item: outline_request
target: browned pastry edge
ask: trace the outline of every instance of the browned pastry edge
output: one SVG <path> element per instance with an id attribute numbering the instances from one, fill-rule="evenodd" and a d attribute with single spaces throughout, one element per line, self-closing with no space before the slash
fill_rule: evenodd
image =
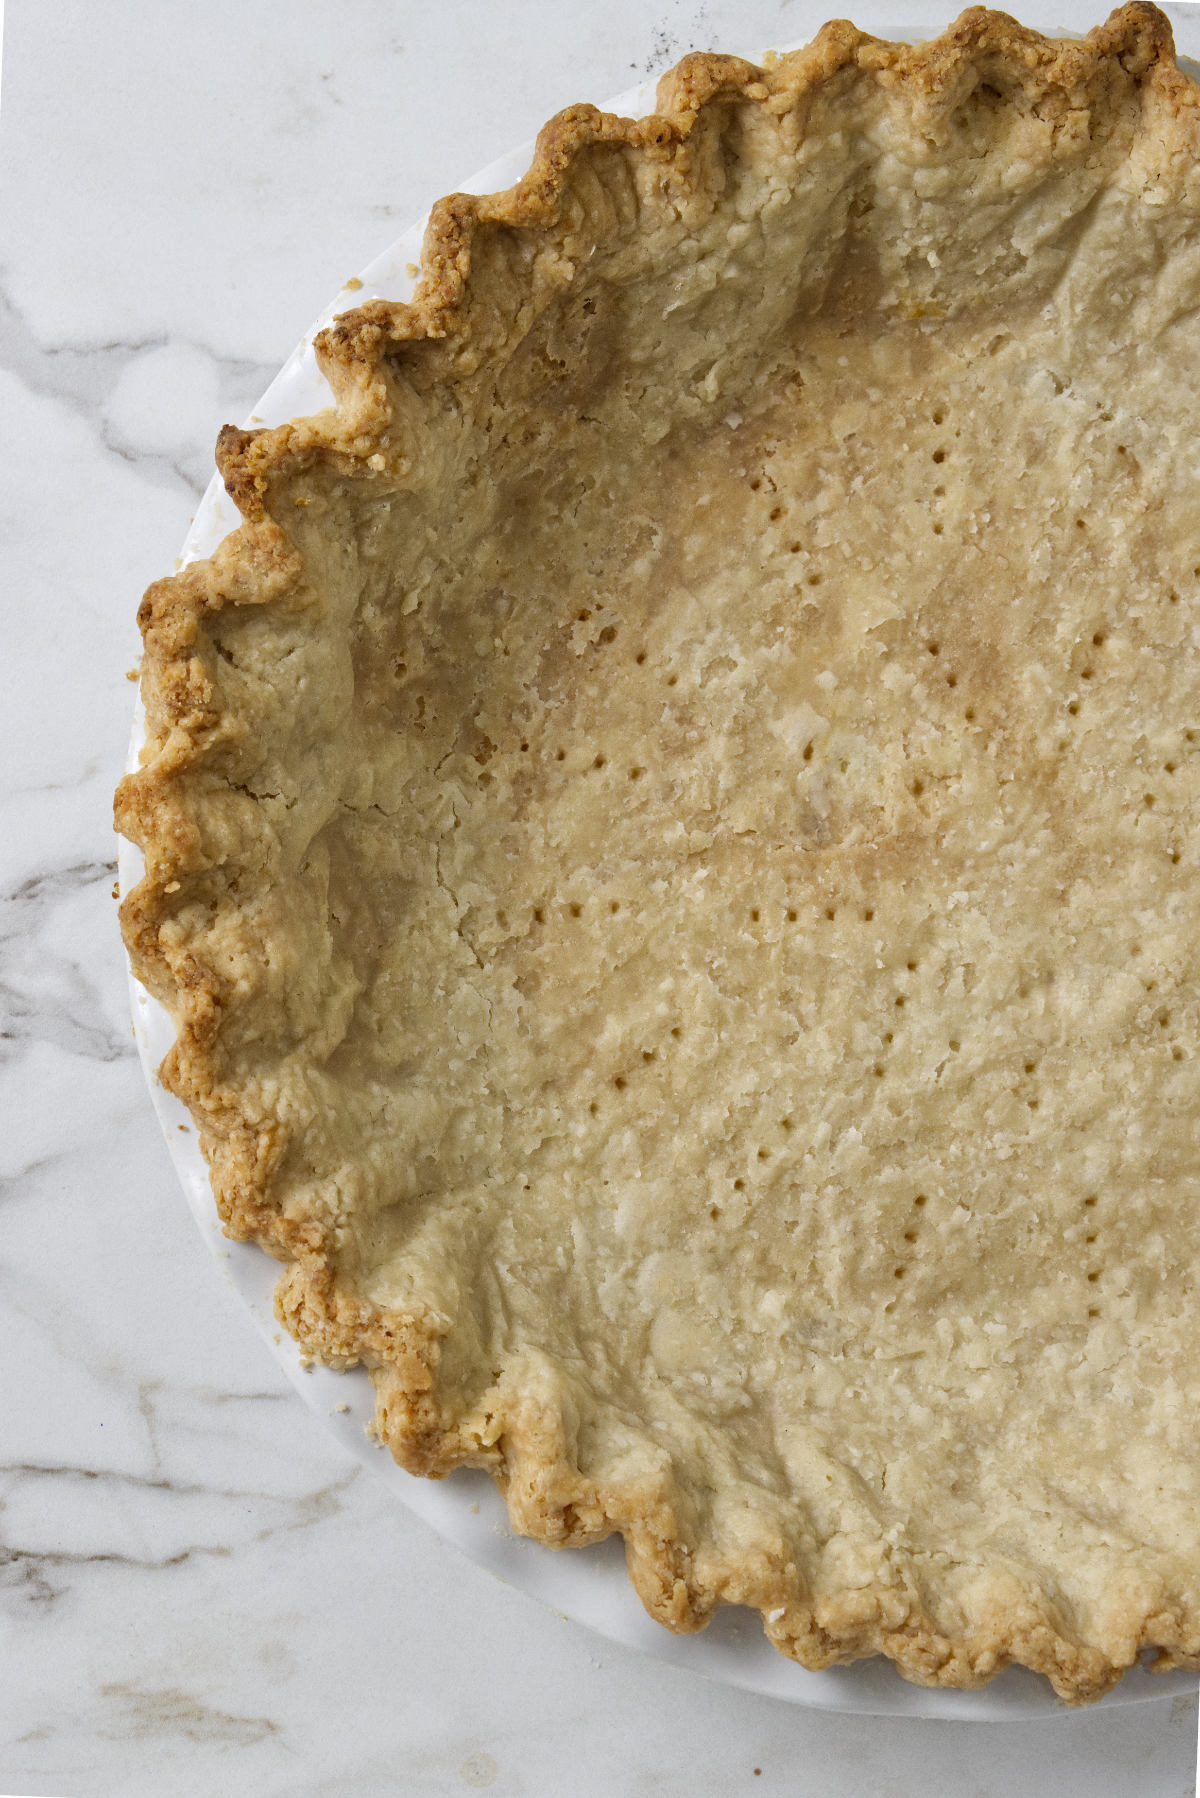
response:
<path id="1" fill-rule="evenodd" d="M 622 1532 L 634 1584 L 651 1614 L 676 1631 L 701 1628 L 719 1601 L 756 1606 L 775 1645 L 809 1669 L 883 1653 L 910 1679 L 930 1685 L 976 1687 L 1014 1661 L 1045 1674 L 1062 1697 L 1079 1703 L 1103 1694 L 1146 1644 L 1157 1648 L 1162 1666 L 1200 1666 L 1200 1619 L 1160 1592 L 1147 1592 L 1131 1610 L 1122 1664 L 1071 1639 L 1047 1597 L 1017 1575 L 997 1571 L 990 1614 L 975 1632 L 954 1638 L 939 1634 L 902 1567 L 889 1584 L 812 1599 L 782 1537 L 776 1553 L 751 1566 L 730 1565 L 698 1590 L 665 1482 L 600 1489 L 573 1465 L 562 1423 L 532 1400 L 506 1415 L 491 1438 L 442 1414 L 433 1393 L 440 1350 L 435 1320 L 384 1314 L 337 1280 L 316 1225 L 296 1226 L 271 1209 L 266 1195 L 282 1150 L 282 1126 L 252 1122 L 217 1078 L 215 1052 L 224 1007 L 221 978 L 168 941 L 178 892 L 210 865 L 179 788 L 221 741 L 223 721 L 196 647 L 206 613 L 225 607 L 278 603 L 300 578 L 300 556 L 269 512 L 273 484 L 325 461 L 350 474 L 383 451 L 403 461 L 390 375 L 401 364 L 411 373 L 436 352 L 442 368 L 486 356 L 487 315 L 472 313 L 474 253 L 481 233 L 552 231 L 574 161 L 601 145 L 621 145 L 687 174 L 687 143 L 702 112 L 725 104 L 765 107 L 783 116 L 851 64 L 909 92 L 914 112 L 936 120 L 975 72 L 1009 66 L 1043 89 L 1077 87 L 1106 58 L 1118 58 L 1129 76 L 1158 82 L 1179 121 L 1179 155 L 1195 156 L 1197 94 L 1175 66 L 1170 26 L 1156 7 L 1134 0 L 1082 42 L 1049 41 L 1003 14 L 973 7 L 936 41 L 915 47 L 882 43 L 841 20 L 827 25 L 810 45 L 763 70 L 733 57 L 691 54 L 659 84 L 657 115 L 630 122 L 583 104 L 563 111 L 543 128 L 528 175 L 504 194 L 443 198 L 430 213 L 419 285 L 410 304 L 375 300 L 341 317 L 318 338 L 315 352 L 336 397 L 331 411 L 266 430 L 223 429 L 216 449 L 222 477 L 245 522 L 210 558 L 150 587 L 141 606 L 148 747 L 141 768 L 120 783 L 116 826 L 145 852 L 146 876 L 121 906 L 122 929 L 135 973 L 174 1018 L 178 1036 L 160 1075 L 196 1117 L 227 1234 L 256 1241 L 288 1265 L 278 1287 L 278 1314 L 309 1351 L 342 1366 L 365 1362 L 377 1387 L 377 1429 L 400 1463 L 415 1473 L 439 1476 L 462 1464 L 486 1467 L 504 1491 L 517 1529 L 552 1545 L 583 1544 Z"/>

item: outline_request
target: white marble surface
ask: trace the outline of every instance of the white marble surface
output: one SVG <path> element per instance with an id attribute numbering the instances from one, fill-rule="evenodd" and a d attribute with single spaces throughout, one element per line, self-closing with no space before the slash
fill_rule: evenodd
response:
<path id="1" fill-rule="evenodd" d="M 615 92 L 694 46 L 753 50 L 804 36 L 816 9 L 786 0 L 591 0 L 573 5 L 220 0 L 187 8 L 151 0 L 8 0 L 0 121 L 0 603 L 4 608 L 0 862 L 0 1791 L 53 1798 L 380 1797 L 385 1793 L 762 1794 L 1003 1798 L 1028 1792 L 1174 1798 L 1193 1791 L 1196 1709 L 1187 1699 L 1012 1725 L 829 1716 L 723 1688 L 599 1641 L 466 1563 L 346 1456 L 298 1401 L 207 1256 L 176 1187 L 133 1052 L 114 912 L 109 796 L 125 752 L 140 589 L 172 564 L 209 471 L 217 426 L 243 416 L 323 302 L 436 195 L 527 135 L 559 105 Z M 862 24 L 947 17 L 938 6 L 860 6 Z M 1034 22 L 1076 24 L 1088 10 L 1065 3 Z"/>

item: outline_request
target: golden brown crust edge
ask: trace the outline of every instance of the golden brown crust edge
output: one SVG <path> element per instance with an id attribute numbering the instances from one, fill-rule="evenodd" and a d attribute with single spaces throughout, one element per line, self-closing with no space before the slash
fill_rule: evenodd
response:
<path id="1" fill-rule="evenodd" d="M 1080 1703 L 1102 1695 L 1148 1643 L 1164 1666 L 1199 1666 L 1197 1621 L 1150 1590 L 1131 1596 L 1120 1656 L 1080 1645 L 1056 1621 L 1049 1601 L 1014 1573 L 995 1571 L 985 1617 L 954 1639 L 939 1633 L 902 1568 L 870 1589 L 813 1599 L 784 1542 L 762 1563 L 699 1576 L 681 1542 L 671 1483 L 599 1490 L 574 1465 L 560 1420 L 532 1401 L 492 1439 L 441 1414 L 433 1396 L 440 1344 L 435 1320 L 387 1317 L 336 1281 L 316 1228 L 293 1224 L 271 1209 L 267 1192 L 287 1136 L 281 1124 L 245 1116 L 221 1080 L 215 1051 L 228 992 L 219 971 L 192 960 L 170 931 L 178 904 L 221 868 L 221 847 L 205 841 L 180 790 L 222 743 L 223 715 L 196 648 L 206 615 L 223 607 L 285 603 L 300 578 L 300 557 L 269 511 L 273 484 L 324 461 L 348 472 L 383 453 L 400 458 L 392 367 L 427 362 L 450 377 L 478 354 L 488 318 L 473 315 L 472 259 L 480 232 L 553 230 L 572 165 L 600 145 L 624 145 L 687 176 L 688 140 L 706 108 L 747 103 L 789 113 L 853 65 L 905 90 L 933 122 L 980 65 L 1021 69 L 1046 88 L 1078 88 L 1110 57 L 1136 79 L 1157 81 L 1175 108 L 1182 156 L 1196 153 L 1196 93 L 1174 65 L 1170 26 L 1156 7 L 1127 4 L 1084 43 L 1049 41 L 1001 14 L 973 7 L 938 40 L 914 48 L 881 43 L 842 21 L 827 25 L 810 46 L 763 71 L 732 57 L 690 55 L 660 83 L 657 116 L 627 122 L 582 105 L 561 113 L 541 132 L 530 173 L 506 194 L 448 197 L 431 212 L 418 289 L 410 304 L 375 301 L 338 319 L 317 341 L 318 358 L 335 394 L 333 410 L 271 430 L 223 430 L 217 447 L 220 472 L 246 523 L 210 559 L 150 588 L 142 607 L 147 748 L 142 767 L 120 783 L 116 824 L 146 855 L 146 875 L 122 905 L 122 929 L 136 975 L 172 1013 L 178 1034 L 161 1076 L 196 1116 L 225 1227 L 290 1263 L 279 1288 L 279 1315 L 310 1350 L 342 1365 L 365 1361 L 377 1385 L 379 1432 L 403 1466 L 436 1477 L 463 1463 L 487 1467 L 504 1490 L 517 1528 L 552 1545 L 581 1544 L 622 1532 L 634 1584 L 650 1612 L 673 1630 L 699 1629 L 721 1601 L 754 1605 L 778 1648 L 810 1669 L 884 1653 L 906 1677 L 923 1684 L 976 1688 L 1013 1662 L 1045 1674 L 1061 1697 Z"/>

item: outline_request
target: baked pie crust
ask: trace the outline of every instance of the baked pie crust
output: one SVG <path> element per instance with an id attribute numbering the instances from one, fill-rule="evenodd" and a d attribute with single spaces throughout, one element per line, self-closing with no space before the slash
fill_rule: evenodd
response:
<path id="1" fill-rule="evenodd" d="M 767 67 L 692 55 L 662 81 L 658 115 L 634 123 L 575 106 L 545 127 L 529 175 L 509 192 L 436 205 L 413 303 L 369 302 L 317 341 L 336 406 L 276 429 L 222 432 L 218 463 L 245 522 L 211 558 L 151 587 L 142 608 L 147 747 L 116 808 L 147 869 L 122 911 L 132 965 L 179 1031 L 161 1077 L 196 1117 L 225 1228 L 280 1257 L 279 1316 L 314 1356 L 371 1369 L 380 1438 L 416 1474 L 487 1467 L 521 1531 L 554 1545 L 624 1534 L 633 1583 L 655 1618 L 691 1631 L 725 1601 L 757 1607 L 776 1646 L 812 1669 L 881 1652 L 916 1682 L 974 1687 L 1019 1661 L 1075 1702 L 1102 1694 L 1149 1644 L 1163 1667 L 1200 1665 L 1200 1318 L 1200 884 L 1193 812 L 1200 793 L 1200 123 L 1161 13 L 1132 3 L 1082 43 L 1049 41 L 982 9 L 918 48 L 876 41 L 842 22 Z"/>

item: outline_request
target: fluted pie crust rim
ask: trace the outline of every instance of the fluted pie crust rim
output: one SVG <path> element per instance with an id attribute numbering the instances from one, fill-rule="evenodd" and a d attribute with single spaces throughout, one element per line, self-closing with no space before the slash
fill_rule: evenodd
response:
<path id="1" fill-rule="evenodd" d="M 1161 1667 L 1200 1667 L 1200 1547 L 1190 1543 L 1192 1580 L 1175 1587 L 1131 1549 L 1129 1581 L 1103 1607 L 1104 1625 L 1084 1629 L 1053 1568 L 1026 1565 L 1004 1545 L 979 1566 L 973 1601 L 960 1591 L 939 1610 L 937 1555 L 882 1532 L 874 1561 L 856 1541 L 842 1584 L 813 1582 L 778 1492 L 770 1495 L 777 1531 L 756 1527 L 739 1557 L 734 1524 L 706 1536 L 711 1520 L 668 1453 L 647 1454 L 634 1416 L 624 1461 L 611 1452 L 600 1476 L 581 1465 L 587 1430 L 572 1413 L 588 1376 L 558 1374 L 552 1342 L 513 1352 L 526 1388 L 498 1384 L 472 1408 L 473 1374 L 447 1370 L 449 1276 L 433 1267 L 427 1289 L 368 1293 L 363 1263 L 347 1263 L 345 1215 L 295 1200 L 294 1171 L 307 1112 L 272 1071 L 288 1059 L 246 1031 L 254 1009 L 291 1003 L 265 991 L 254 959 L 278 960 L 278 945 L 247 927 L 249 888 L 277 878 L 276 793 L 234 778 L 248 752 L 246 695 L 227 690 L 237 658 L 219 641 L 229 619 L 285 620 L 289 644 L 307 629 L 324 493 L 329 499 L 329 591 L 337 589 L 341 533 L 365 540 L 337 496 L 419 488 L 426 433 L 446 432 L 454 407 L 468 413 L 491 370 L 507 368 L 538 321 L 611 252 L 619 281 L 629 222 L 594 171 L 620 158 L 646 235 L 672 217 L 717 215 L 741 166 L 779 154 L 803 160 L 868 88 L 891 107 L 874 153 L 935 171 L 956 117 L 1000 145 L 1015 107 L 1036 118 L 1024 162 L 1052 161 L 1071 130 L 1102 140 L 1116 118 L 1141 109 L 1120 167 L 1147 165 L 1165 208 L 1194 205 L 1199 130 L 1196 92 L 1175 65 L 1168 23 L 1152 5 L 1127 4 L 1083 43 L 1048 41 L 1001 14 L 973 8 L 941 37 L 917 47 L 879 43 L 844 22 L 827 25 L 809 47 L 761 68 L 718 54 L 689 56 L 661 82 L 656 115 L 632 122 L 573 106 L 543 129 L 528 176 L 502 195 L 453 195 L 433 207 L 412 302 L 370 301 L 320 334 L 315 353 L 335 396 L 331 410 L 275 428 L 220 433 L 218 466 L 244 523 L 210 558 L 150 587 L 141 609 L 146 742 L 140 766 L 117 790 L 117 828 L 143 850 L 145 875 L 121 906 L 122 929 L 135 975 L 170 1012 L 178 1035 L 160 1076 L 195 1117 L 225 1230 L 284 1261 L 276 1308 L 306 1350 L 336 1366 L 365 1363 L 377 1388 L 377 1432 L 405 1468 L 437 1478 L 462 1464 L 486 1467 L 505 1493 L 517 1528 L 555 1547 L 624 1534 L 631 1577 L 649 1612 L 673 1630 L 699 1629 L 721 1601 L 755 1606 L 781 1651 L 813 1669 L 882 1653 L 908 1678 L 927 1685 L 979 1687 L 1012 1662 L 1038 1670 L 1071 1703 L 1099 1697 L 1148 1646 Z M 828 283 L 877 285 L 844 306 L 839 327 L 870 329 L 872 307 L 931 329 L 951 313 L 931 288 L 879 293 L 879 277 L 849 264 Z M 304 735 L 263 686 L 263 736 L 285 743 Z M 318 1069 L 339 1050 L 313 1050 Z M 280 1088 L 274 1113 L 262 1096 Z"/>

